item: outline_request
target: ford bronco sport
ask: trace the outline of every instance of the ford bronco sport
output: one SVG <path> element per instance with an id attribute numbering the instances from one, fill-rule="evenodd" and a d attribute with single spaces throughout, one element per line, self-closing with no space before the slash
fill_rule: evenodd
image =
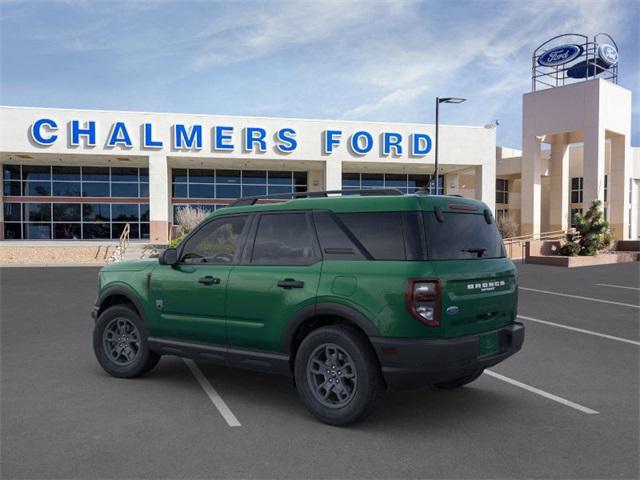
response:
<path id="1" fill-rule="evenodd" d="M 107 372 L 116 377 L 136 377 L 153 369 L 162 355 L 175 355 L 292 376 L 302 401 L 314 416 L 329 424 L 347 425 L 370 413 L 386 388 L 399 389 L 429 386 L 451 389 L 477 380 L 485 368 L 495 365 L 518 351 L 524 342 L 524 326 L 516 321 L 517 299 L 517 271 L 506 255 L 490 210 L 481 202 L 454 196 L 404 195 L 392 190 L 294 193 L 285 199 L 243 198 L 209 216 L 175 248 L 166 249 L 159 258 L 108 264 L 99 273 L 99 294 L 92 313 L 96 322 L 92 341 L 98 361 Z"/>

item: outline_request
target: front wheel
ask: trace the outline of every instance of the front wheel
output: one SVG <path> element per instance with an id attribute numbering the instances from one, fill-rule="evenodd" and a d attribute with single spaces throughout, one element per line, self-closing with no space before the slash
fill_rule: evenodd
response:
<path id="1" fill-rule="evenodd" d="M 338 426 L 345 426 L 363 418 L 372 411 L 380 399 L 385 389 L 384 383 L 376 356 L 364 335 L 351 327 L 340 325 L 319 328 L 309 334 L 302 342 L 295 358 L 295 379 L 298 392 L 304 404 L 312 414 L 325 423 Z"/>
<path id="2" fill-rule="evenodd" d="M 94 352 L 98 361 L 104 370 L 113 376 L 123 378 L 130 378 L 142 375 L 154 368 L 160 359 L 160 355 L 150 350 L 146 338 L 143 321 L 133 309 L 124 305 L 116 305 L 108 308 L 101 313 L 94 327 L 93 340 Z"/>

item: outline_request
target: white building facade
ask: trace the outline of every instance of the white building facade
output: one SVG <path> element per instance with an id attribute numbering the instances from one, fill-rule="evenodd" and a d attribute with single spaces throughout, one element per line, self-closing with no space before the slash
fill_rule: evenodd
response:
<path id="1" fill-rule="evenodd" d="M 406 194 L 429 185 L 435 194 L 434 167 L 434 126 L 430 125 L 151 113 L 12 107 L 0 107 L 0 163 L 3 171 L 0 239 L 96 240 L 117 238 L 127 222 L 131 227 L 131 237 L 161 243 L 168 241 L 175 213 L 180 206 L 195 205 L 211 210 L 222 207 L 239 197 L 290 192 L 366 188 L 396 188 Z M 439 161 L 441 177 L 437 192 L 473 196 L 494 208 L 496 179 L 495 130 L 482 127 L 440 125 L 439 134 Z"/>

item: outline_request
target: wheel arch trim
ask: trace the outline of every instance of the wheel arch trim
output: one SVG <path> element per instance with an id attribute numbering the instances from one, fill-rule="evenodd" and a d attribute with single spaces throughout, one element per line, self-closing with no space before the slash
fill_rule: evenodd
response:
<path id="1" fill-rule="evenodd" d="M 297 331 L 305 322 L 315 317 L 322 316 L 333 316 L 342 318 L 358 327 L 368 336 L 380 336 L 380 332 L 371 320 L 366 316 L 352 307 L 337 303 L 324 302 L 307 306 L 298 311 L 289 321 L 284 331 L 282 340 L 285 353 L 291 353 L 291 345 Z"/>
<path id="2" fill-rule="evenodd" d="M 144 321 L 146 316 L 146 312 L 143 303 L 135 293 L 128 287 L 121 285 L 111 285 L 113 286 L 106 287 L 99 295 L 95 302 L 95 306 L 98 311 L 102 310 L 102 306 L 107 299 L 116 295 L 123 296 L 133 304 Z"/>

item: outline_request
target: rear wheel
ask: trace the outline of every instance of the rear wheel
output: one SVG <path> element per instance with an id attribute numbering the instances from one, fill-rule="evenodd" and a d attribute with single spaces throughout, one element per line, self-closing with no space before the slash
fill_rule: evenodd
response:
<path id="1" fill-rule="evenodd" d="M 149 349 L 142 320 L 133 309 L 125 305 L 114 305 L 101 313 L 94 327 L 93 340 L 94 352 L 98 361 L 105 371 L 116 377 L 125 378 L 130 378 L 142 375 L 151 370 L 158 363 L 160 356 Z"/>
<path id="2" fill-rule="evenodd" d="M 461 387 L 474 381 L 480 377 L 485 369 L 481 369 L 481 370 L 470 373 L 448 382 L 444 382 L 435 384 L 434 386 L 441 389 L 453 389 Z"/>
<path id="3" fill-rule="evenodd" d="M 302 342 L 295 358 L 295 373 L 296 387 L 303 402 L 310 412 L 322 421 L 332 425 L 344 426 L 361 419 L 371 412 L 381 397 L 385 388 L 380 369 L 375 354 L 364 336 L 356 330 L 347 326 L 337 325 L 318 329 L 309 334 Z"/>

